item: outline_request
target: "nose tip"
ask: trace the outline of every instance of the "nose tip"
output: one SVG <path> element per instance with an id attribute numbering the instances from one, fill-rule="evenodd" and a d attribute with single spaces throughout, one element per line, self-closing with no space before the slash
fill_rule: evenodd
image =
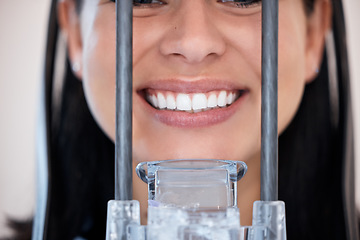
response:
<path id="1" fill-rule="evenodd" d="M 217 56 L 222 55 L 223 50 L 214 42 L 214 38 L 209 38 L 205 39 L 204 36 L 188 36 L 182 38 L 178 40 L 175 47 L 170 51 L 169 50 L 169 55 L 172 55 L 181 58 L 185 61 L 189 63 L 199 63 L 212 56 Z"/>
<path id="2" fill-rule="evenodd" d="M 160 45 L 160 50 L 163 55 L 173 57 L 177 59 L 181 59 L 188 63 L 199 63 L 212 56 L 214 57 L 222 55 L 225 51 L 225 44 L 221 36 L 221 33 L 215 24 L 207 13 L 205 9 L 197 8 L 190 8 L 192 9 L 187 9 L 179 16 L 175 16 L 176 27 L 173 27 L 165 36 Z"/>

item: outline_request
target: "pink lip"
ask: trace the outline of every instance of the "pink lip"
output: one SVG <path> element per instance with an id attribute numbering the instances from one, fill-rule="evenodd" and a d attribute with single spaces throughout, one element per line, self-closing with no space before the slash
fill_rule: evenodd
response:
<path id="1" fill-rule="evenodd" d="M 248 95 L 249 91 L 244 87 L 234 86 L 236 85 L 227 82 L 203 80 L 193 82 L 189 82 L 178 80 L 167 80 L 150 83 L 138 91 L 140 97 L 146 111 L 155 117 L 154 118 L 167 125 L 175 127 L 186 128 L 196 128 L 205 127 L 221 123 L 225 121 L 235 114 L 237 109 Z M 187 93 L 207 92 L 217 90 L 246 90 L 234 103 L 227 107 L 214 109 L 197 113 L 190 113 L 178 111 L 164 110 L 159 110 L 153 107 L 144 98 L 144 90 L 148 88 L 159 90 L 168 91 Z"/>

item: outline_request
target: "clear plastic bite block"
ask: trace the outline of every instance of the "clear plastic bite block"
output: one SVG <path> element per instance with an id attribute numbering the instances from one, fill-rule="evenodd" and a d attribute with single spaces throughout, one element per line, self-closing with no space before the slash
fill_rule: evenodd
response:
<path id="1" fill-rule="evenodd" d="M 136 171 L 139 177 L 148 184 L 148 193 L 149 201 L 147 226 L 140 226 L 140 210 L 138 201 L 108 201 L 108 214 L 106 240 L 230 240 L 286 240 L 285 207 L 284 201 L 255 201 L 253 209 L 253 219 L 252 226 L 240 226 L 240 213 L 236 205 L 237 199 L 237 181 L 242 178 L 247 169 L 245 163 L 236 161 L 216 160 L 167 160 L 169 161 L 150 162 L 142 163 L 137 166 Z"/>
<path id="2" fill-rule="evenodd" d="M 257 227 L 258 231 L 261 227 L 265 227 L 266 231 L 263 234 L 263 238 L 257 231 L 257 238 L 254 238 L 254 240 L 286 240 L 286 231 L 285 208 L 285 203 L 282 201 L 255 201 L 253 208 L 253 219 L 252 223 L 253 227 Z"/>
<path id="3" fill-rule="evenodd" d="M 195 210 L 178 208 L 156 207 L 148 207 L 148 215 L 147 238 L 149 240 L 166 240 L 170 239 L 175 240 L 234 240 L 238 240 L 236 232 L 240 227 L 239 212 L 237 208 L 216 209 L 207 209 Z"/>
<path id="4" fill-rule="evenodd" d="M 128 227 L 132 225 L 140 226 L 140 213 L 139 202 L 135 200 L 124 201 L 112 200 L 108 202 L 107 222 L 106 231 L 106 240 L 126 240 L 127 238 Z"/>
<path id="5" fill-rule="evenodd" d="M 137 174 L 144 182 L 148 184 L 148 197 L 150 206 L 161 206 L 191 208 L 223 208 L 236 206 L 237 199 L 236 188 L 237 181 L 244 176 L 247 170 L 247 165 L 243 162 L 239 161 L 191 159 L 192 160 L 172 160 L 153 162 L 148 162 L 140 163 L 136 169 Z"/>

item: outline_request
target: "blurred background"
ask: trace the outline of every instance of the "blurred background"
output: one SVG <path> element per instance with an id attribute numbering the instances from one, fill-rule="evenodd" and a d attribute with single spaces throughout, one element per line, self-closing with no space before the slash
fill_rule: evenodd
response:
<path id="1" fill-rule="evenodd" d="M 39 109 L 41 83 L 43 70 L 47 23 L 50 0 L 0 0 L 0 147 L 0 238 L 9 233 L 6 227 L 6 217 L 27 218 L 33 215 L 35 202 L 35 147 L 37 114 Z M 349 56 L 352 81 L 352 95 L 354 107 L 353 111 L 355 127 L 355 149 L 357 173 L 360 173 L 360 51 L 360 14 L 360 0 L 344 0 L 344 6 L 347 29 L 348 52 Z M 357 174 L 357 200 L 358 210 L 360 207 L 360 174 Z"/>

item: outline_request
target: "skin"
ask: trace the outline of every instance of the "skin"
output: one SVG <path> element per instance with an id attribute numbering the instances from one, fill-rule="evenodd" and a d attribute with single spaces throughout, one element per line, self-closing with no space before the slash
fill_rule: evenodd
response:
<path id="1" fill-rule="evenodd" d="M 145 8 L 134 8 L 133 37 L 133 146 L 134 164 L 145 161 L 186 158 L 213 158 L 245 161 L 249 169 L 247 174 L 238 184 L 238 203 L 241 213 L 241 224 L 251 225 L 252 203 L 260 198 L 260 166 L 261 80 L 261 6 L 256 4 L 246 8 L 237 8 L 230 3 L 220 3 L 214 0 L 169 0 L 166 6 Z M 79 64 L 81 68 L 74 73 L 83 83 L 85 93 L 90 109 L 99 125 L 108 136 L 114 140 L 115 130 L 115 3 L 105 0 L 85 0 L 81 15 L 77 14 L 73 0 L 64 0 L 59 3 L 59 18 L 61 26 L 67 37 L 70 60 Z M 316 75 L 316 69 L 320 64 L 323 50 L 324 38 L 329 27 L 331 12 L 328 0 L 318 0 L 315 4 L 315 10 L 311 16 L 306 16 L 301 0 L 279 0 L 279 68 L 278 129 L 280 134 L 292 120 L 301 101 L 305 85 L 313 80 Z M 201 127 L 180 127 L 167 125 L 155 118 L 146 108 L 146 103 L 137 91 L 151 83 L 155 82 L 161 85 L 164 79 L 180 79 L 185 83 L 209 80 L 222 81 L 246 88 L 248 92 L 229 119 L 220 123 Z M 147 186 L 136 177 L 134 181 L 134 199 L 140 200 L 143 224 L 146 218 Z"/>

